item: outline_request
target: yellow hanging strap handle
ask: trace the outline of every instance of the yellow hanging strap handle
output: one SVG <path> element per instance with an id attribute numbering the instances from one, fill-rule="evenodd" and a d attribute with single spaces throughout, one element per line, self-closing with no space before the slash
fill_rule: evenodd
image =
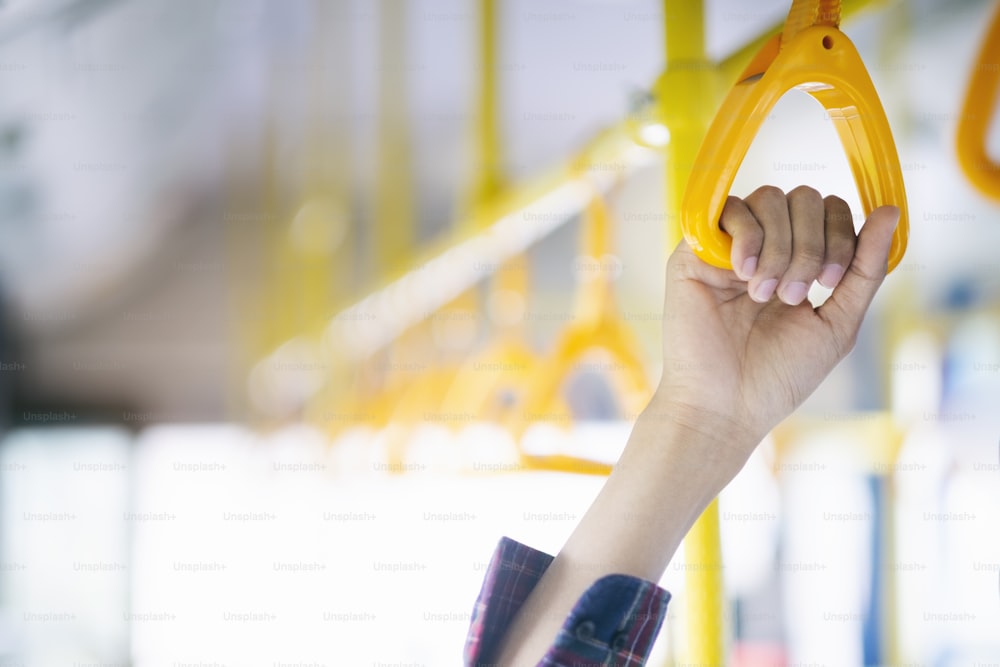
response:
<path id="1" fill-rule="evenodd" d="M 577 319 L 590 326 L 616 312 L 612 290 L 612 281 L 605 276 L 610 268 L 606 264 L 611 255 L 612 241 L 611 214 L 607 204 L 595 189 L 583 213 L 581 235 L 581 256 L 576 259 L 578 266 L 574 267 L 582 275 L 577 279 L 583 281 L 582 288 L 577 290 L 574 308 Z"/>
<path id="2" fill-rule="evenodd" d="M 718 221 L 739 166 L 763 121 L 780 98 L 793 87 L 811 94 L 826 110 L 837 131 L 846 154 L 866 216 L 876 207 L 890 204 L 899 207 L 901 216 L 893 238 L 889 259 L 889 271 L 896 267 L 904 254 L 908 236 L 908 212 L 902 174 L 893 138 L 881 102 L 861 59 L 848 37 L 839 30 L 840 2 L 794 0 L 784 31 L 770 40 L 753 59 L 724 100 L 699 151 L 682 204 L 681 221 L 685 237 L 700 259 L 720 268 L 731 269 L 731 237 L 719 228 Z"/>
<path id="3" fill-rule="evenodd" d="M 995 199 L 1000 199 L 1000 163 L 990 158 L 986 151 L 988 129 L 997 105 L 1000 88 L 1000 3 L 998 5 L 991 24 L 984 39 L 968 85 L 957 131 L 957 151 L 960 166 L 972 184 L 984 194 Z"/>
<path id="4" fill-rule="evenodd" d="M 635 415 L 648 401 L 652 391 L 638 339 L 627 322 L 622 319 L 618 311 L 609 274 L 612 269 L 612 214 L 597 187 L 583 215 L 581 235 L 581 260 L 580 272 L 584 274 L 577 290 L 573 321 L 560 334 L 553 351 L 541 361 L 526 384 L 522 411 L 507 423 L 516 438 L 521 438 L 530 423 L 537 420 L 552 421 L 568 426 L 572 420 L 569 410 L 560 396 L 561 387 L 588 352 L 603 349 L 609 356 L 608 374 L 620 399 L 623 412 Z M 537 456 L 521 451 L 521 465 L 526 468 L 590 474 L 609 474 L 610 465 L 569 455 Z"/>

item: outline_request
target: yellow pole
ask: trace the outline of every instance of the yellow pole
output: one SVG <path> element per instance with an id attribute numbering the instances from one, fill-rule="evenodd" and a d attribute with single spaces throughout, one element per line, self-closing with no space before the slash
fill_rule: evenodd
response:
<path id="1" fill-rule="evenodd" d="M 268 277 L 263 291 L 266 335 L 265 348 L 268 353 L 290 339 L 300 336 L 318 340 L 329 315 L 337 307 L 332 294 L 340 281 L 333 280 L 334 270 L 343 271 L 342 263 L 332 261 L 348 242 L 349 228 L 344 205 L 345 194 L 341 181 L 346 175 L 336 164 L 344 159 L 337 150 L 336 131 L 328 116 L 334 95 L 330 88 L 329 77 L 323 74 L 337 40 L 330 41 L 324 29 L 331 27 L 328 8 L 319 4 L 314 15 L 316 28 L 305 47 L 297 54 L 309 66 L 308 73 L 297 76 L 282 76 L 274 65 L 271 72 L 272 100 L 267 120 L 265 165 L 267 182 L 262 189 L 261 215 L 265 236 L 265 248 L 268 258 Z M 306 128 L 296 155 L 302 162 L 302 181 L 296 184 L 288 182 L 275 155 L 276 148 L 292 123 L 301 124 Z M 304 100 L 302 117 L 296 119 L 289 100 Z"/>
<path id="2" fill-rule="evenodd" d="M 304 55 L 311 67 L 300 83 L 305 87 L 304 181 L 300 201 L 287 222 L 285 263 L 288 282 L 283 298 L 297 307 L 294 316 L 300 333 L 318 341 L 329 315 L 336 307 L 335 290 L 342 291 L 349 273 L 351 253 L 345 249 L 350 244 L 346 205 L 347 194 L 343 185 L 344 173 L 340 164 L 344 161 L 343 141 L 338 142 L 336 134 L 339 130 L 331 123 L 330 112 L 342 91 L 333 89 L 333 78 L 328 75 L 328 65 L 340 65 L 333 58 L 345 50 L 329 39 L 329 30 L 336 19 L 327 3 L 319 2 L 314 7 L 314 28 Z"/>
<path id="3" fill-rule="evenodd" d="M 498 8 L 496 0 L 481 0 L 480 23 L 480 63 L 482 70 L 479 80 L 478 113 L 477 123 L 478 177 L 474 189 L 474 214 L 480 229 L 486 228 L 490 221 L 492 211 L 498 197 L 506 186 L 503 163 L 500 93 L 500 82 L 498 74 L 499 32 Z M 493 292 L 501 290 L 526 295 L 528 284 L 527 263 L 524 255 L 502 264 L 493 278 Z"/>
<path id="4" fill-rule="evenodd" d="M 307 119 L 306 178 L 301 205 L 292 220 L 292 236 L 302 261 L 306 263 L 317 300 L 309 304 L 308 330 L 299 331 L 324 346 L 323 334 L 332 314 L 345 307 L 357 288 L 355 271 L 360 263 L 355 251 L 356 234 L 351 206 L 353 170 L 351 152 L 343 148 L 349 145 L 352 130 L 352 100 L 349 95 L 352 74 L 349 23 L 338 18 L 336 8 L 329 3 L 318 1 L 313 5 L 314 21 L 310 36 L 310 60 L 308 88 L 311 92 Z M 331 408 L 359 389 L 354 366 L 328 349 L 323 351 L 327 378 L 324 386 L 317 391 L 306 406 L 305 419 L 334 434 L 342 424 L 331 424 Z"/>
<path id="5" fill-rule="evenodd" d="M 273 96 L 266 113 L 263 146 L 262 168 L 264 181 L 260 190 L 260 208 L 262 251 L 264 258 L 264 283 L 261 290 L 261 324 L 259 328 L 263 348 L 268 353 L 290 337 L 288 328 L 281 325 L 288 318 L 282 307 L 283 302 L 280 284 L 281 280 L 280 264 L 284 238 L 282 226 L 279 221 L 281 190 L 277 173 L 277 160 L 275 156 L 281 135 L 281 111 L 277 102 L 288 95 L 288 89 L 282 85 L 276 71 L 277 66 L 271 61 L 269 75 L 269 88 Z"/>
<path id="6" fill-rule="evenodd" d="M 497 57 L 498 47 L 497 0 L 481 0 L 479 17 L 480 67 L 476 100 L 476 170 L 475 182 L 472 187 L 472 206 L 477 209 L 497 196 L 504 186 L 501 144 L 498 67 Z"/>
<path id="7" fill-rule="evenodd" d="M 722 573 L 723 568 L 721 548 L 718 503 L 716 498 L 706 509 L 685 538 L 685 566 L 688 651 L 687 664 L 723 667 L 725 663 L 724 595 Z"/>
<path id="8" fill-rule="evenodd" d="M 476 102 L 475 139 L 476 154 L 474 164 L 477 172 L 471 190 L 471 203 L 468 209 L 468 220 L 479 230 L 485 229 L 493 219 L 492 213 L 499 197 L 506 187 L 503 164 L 500 98 L 500 82 L 498 69 L 499 35 L 498 7 L 496 0 L 480 0 L 479 29 L 479 61 L 480 69 Z M 493 277 L 492 288 L 493 293 L 503 290 L 522 295 L 526 294 L 528 280 L 525 257 L 516 257 L 500 266 Z"/>
<path id="9" fill-rule="evenodd" d="M 663 74 L 657 82 L 655 92 L 660 108 L 660 115 L 670 133 L 670 139 L 666 146 L 666 165 L 667 186 L 666 191 L 668 251 L 672 251 L 682 237 L 680 222 L 680 207 L 692 166 L 720 97 L 716 80 L 715 66 L 708 61 L 704 49 L 703 0 L 664 0 L 666 51 L 666 66 Z"/>
<path id="10" fill-rule="evenodd" d="M 413 201 L 408 133 L 409 112 L 406 85 L 407 80 L 406 17 L 408 4 L 402 0 L 381 0 L 379 7 L 379 55 L 380 59 L 378 121 L 378 173 L 374 211 L 374 241 L 377 264 L 379 273 L 394 275 L 406 268 L 413 241 Z"/>
<path id="11" fill-rule="evenodd" d="M 664 0 L 666 63 L 664 74 L 658 82 L 656 95 L 670 138 L 666 148 L 666 192 L 668 253 L 681 241 L 680 209 L 693 164 L 719 99 L 716 68 L 705 56 L 704 0 Z M 687 624 L 688 639 L 685 663 L 705 667 L 723 666 L 725 662 L 722 565 L 717 499 L 712 501 L 684 539 Z"/>

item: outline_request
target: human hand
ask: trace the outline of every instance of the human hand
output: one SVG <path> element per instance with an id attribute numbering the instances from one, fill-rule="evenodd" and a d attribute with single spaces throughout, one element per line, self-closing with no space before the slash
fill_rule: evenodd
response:
<path id="1" fill-rule="evenodd" d="M 873 211 L 856 238 L 849 205 L 837 197 L 822 198 L 814 189 L 802 186 L 786 193 L 766 185 L 743 200 L 730 196 L 721 215 L 720 226 L 733 237 L 732 264 L 738 271 L 723 270 L 703 263 L 683 240 L 668 260 L 664 323 L 664 372 L 652 404 L 657 411 L 691 429 L 711 434 L 723 450 L 728 476 L 739 470 L 763 436 L 801 404 L 854 345 L 865 312 L 885 276 L 892 236 L 899 219 L 899 209 L 888 205 Z M 827 301 L 816 309 L 805 298 L 814 279 L 834 291 Z"/>
<path id="2" fill-rule="evenodd" d="M 619 463 L 568 541 L 517 614 L 497 653 L 497 665 L 538 664 L 576 602 L 599 576 L 624 573 L 657 582 L 681 540 L 709 502 L 741 468 L 764 434 L 797 407 L 853 347 L 863 316 L 886 273 L 889 250 L 899 211 L 894 206 L 874 210 L 856 239 L 850 209 L 842 200 L 802 187 L 786 195 L 776 188 L 761 188 L 745 199 L 729 198 L 721 217 L 721 226 L 733 236 L 732 261 L 741 274 L 704 264 L 683 241 L 668 260 L 664 323 L 664 372 L 650 405 L 639 416 Z M 835 291 L 819 309 L 804 301 L 808 286 L 816 279 Z"/>

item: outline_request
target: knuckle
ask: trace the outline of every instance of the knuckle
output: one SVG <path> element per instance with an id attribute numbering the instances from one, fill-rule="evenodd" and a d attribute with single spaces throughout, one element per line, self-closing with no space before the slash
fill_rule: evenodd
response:
<path id="1" fill-rule="evenodd" d="M 731 195 L 727 200 L 720 215 L 719 226 L 724 230 L 732 234 L 746 230 L 759 229 L 759 226 L 746 206 L 743 201 Z"/>
<path id="2" fill-rule="evenodd" d="M 795 257 L 796 261 L 802 264 L 810 266 L 819 266 L 825 258 L 825 253 L 823 247 L 811 244 L 810 245 L 796 248 L 795 253 Z"/>
<path id="3" fill-rule="evenodd" d="M 859 267 L 856 262 L 852 262 L 849 270 L 862 280 L 869 283 L 881 283 L 884 279 L 887 273 L 887 265 L 882 265 L 878 268 L 873 270 L 866 267 Z"/>
<path id="4" fill-rule="evenodd" d="M 738 211 L 734 210 L 724 210 L 720 217 L 719 224 L 720 228 L 732 234 L 741 233 L 756 225 L 751 225 L 748 219 Z"/>
<path id="5" fill-rule="evenodd" d="M 806 185 L 801 185 L 788 192 L 788 198 L 800 198 L 809 200 L 813 200 L 818 203 L 823 201 L 821 194 L 813 187 Z"/>
<path id="6" fill-rule="evenodd" d="M 734 242 L 745 248 L 749 248 L 759 250 L 763 243 L 764 239 L 764 234 L 762 229 L 757 225 L 744 225 L 734 230 Z"/>
<path id="7" fill-rule="evenodd" d="M 783 257 L 789 257 L 793 254 L 794 246 L 793 238 L 790 227 L 775 222 L 765 228 L 763 235 L 763 249 L 764 253 L 779 255 Z"/>
<path id="8" fill-rule="evenodd" d="M 771 185 L 765 185 L 756 189 L 751 196 L 763 200 L 770 200 L 785 199 L 785 193 L 778 187 Z"/>
<path id="9" fill-rule="evenodd" d="M 792 254 L 790 245 L 774 243 L 765 243 L 762 253 L 761 262 L 771 266 L 778 266 L 787 267 L 792 260 Z"/>
<path id="10" fill-rule="evenodd" d="M 762 229 L 764 237 L 766 243 L 771 244 L 787 252 L 791 250 L 793 232 L 790 219 L 786 215 L 782 215 L 780 211 L 768 213 L 759 217 L 759 225 Z"/>
<path id="11" fill-rule="evenodd" d="M 761 275 L 778 278 L 782 276 L 787 270 L 790 264 L 790 258 L 788 254 L 772 253 L 762 254 L 758 271 Z"/>

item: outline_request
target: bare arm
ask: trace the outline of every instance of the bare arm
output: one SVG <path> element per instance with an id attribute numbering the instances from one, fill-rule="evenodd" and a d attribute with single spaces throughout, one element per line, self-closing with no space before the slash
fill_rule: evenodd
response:
<path id="1" fill-rule="evenodd" d="M 774 188 L 761 188 L 744 200 L 729 198 L 720 223 L 734 238 L 732 260 L 740 275 L 706 265 L 682 242 L 668 261 L 664 326 L 664 374 L 652 401 L 637 421 L 616 469 L 517 615 L 500 648 L 498 666 L 535 666 L 547 651 L 576 602 L 599 577 L 616 572 L 658 582 L 687 530 L 707 505 L 739 471 L 763 436 L 797 407 L 852 348 L 863 317 L 885 275 L 890 242 L 900 212 L 892 206 L 875 210 L 856 239 L 849 208 L 838 198 L 823 199 L 811 188 L 798 188 L 787 195 Z M 836 290 L 819 309 L 804 300 L 807 286 L 816 280 Z"/>

